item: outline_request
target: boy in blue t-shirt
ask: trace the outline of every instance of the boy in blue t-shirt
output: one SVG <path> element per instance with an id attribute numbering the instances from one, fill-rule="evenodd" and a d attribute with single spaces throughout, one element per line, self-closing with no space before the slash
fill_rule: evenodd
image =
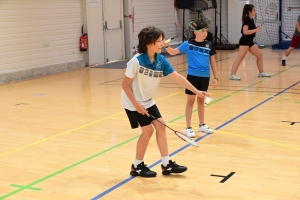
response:
<path id="1" fill-rule="evenodd" d="M 139 41 L 138 48 L 138 53 L 128 62 L 124 78 L 122 84 L 122 91 L 121 95 L 122 99 L 122 105 L 126 112 L 132 128 L 136 128 L 141 127 L 142 133 L 137 142 L 136 149 L 136 155 L 134 163 L 132 164 L 130 173 L 132 176 L 151 177 L 156 177 L 156 172 L 150 170 L 143 161 L 148 144 L 155 128 L 157 144 L 162 158 L 162 164 L 161 166 L 163 175 L 168 175 L 171 173 L 181 173 L 187 170 L 187 167 L 178 165 L 174 161 L 170 160 L 167 143 L 166 129 L 164 125 L 155 120 L 151 119 L 150 114 L 162 122 L 165 123 L 153 98 L 158 88 L 160 80 L 164 76 L 169 76 L 176 82 L 194 92 L 200 98 L 204 99 L 205 96 L 209 96 L 209 94 L 203 91 L 199 91 L 182 76 L 176 72 L 167 60 L 160 54 L 163 46 L 164 32 L 152 26 L 150 26 L 141 30 L 138 36 Z"/>
<path id="2" fill-rule="evenodd" d="M 187 78 L 191 84 L 199 90 L 203 91 L 207 91 L 208 89 L 210 78 L 210 64 L 214 77 L 213 84 L 216 88 L 218 81 L 218 77 L 216 64 L 215 57 L 216 52 L 211 42 L 204 40 L 207 36 L 208 26 L 204 21 L 198 20 L 195 27 L 194 34 L 195 38 L 189 40 L 184 42 L 177 48 L 171 48 L 165 41 L 164 45 L 167 52 L 171 55 L 175 55 L 181 53 L 186 55 L 188 65 L 187 72 Z M 196 96 L 195 93 L 187 89 L 186 89 L 185 93 L 187 94 L 187 100 L 185 112 L 186 116 L 186 125 L 187 127 L 184 131 L 188 137 L 195 137 L 195 133 L 192 128 L 191 124 L 192 112 Z M 198 111 L 198 115 L 199 123 L 198 132 L 213 133 L 213 130 L 206 125 L 204 121 L 204 99 L 197 97 Z"/>

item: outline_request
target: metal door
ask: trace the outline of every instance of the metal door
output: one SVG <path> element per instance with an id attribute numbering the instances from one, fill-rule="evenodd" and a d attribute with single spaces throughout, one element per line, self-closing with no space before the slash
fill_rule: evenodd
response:
<path id="1" fill-rule="evenodd" d="M 105 56 L 106 62 L 111 62 L 121 60 L 125 59 L 124 58 L 124 39 L 123 16 L 123 0 L 103 0 L 103 20 L 104 32 Z"/>

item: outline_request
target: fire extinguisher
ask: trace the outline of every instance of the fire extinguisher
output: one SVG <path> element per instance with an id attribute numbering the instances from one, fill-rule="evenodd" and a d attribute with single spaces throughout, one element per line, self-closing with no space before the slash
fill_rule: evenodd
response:
<path id="1" fill-rule="evenodd" d="M 80 38 L 80 51 L 87 51 L 88 38 L 86 33 L 84 34 L 82 34 Z"/>
<path id="2" fill-rule="evenodd" d="M 87 51 L 88 45 L 88 40 L 87 33 L 83 33 L 83 24 L 82 27 L 82 34 L 79 41 L 80 47 L 80 51 Z"/>

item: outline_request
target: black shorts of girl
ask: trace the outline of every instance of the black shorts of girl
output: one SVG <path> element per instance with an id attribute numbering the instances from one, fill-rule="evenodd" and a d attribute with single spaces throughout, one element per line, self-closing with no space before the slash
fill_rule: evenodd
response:
<path id="1" fill-rule="evenodd" d="M 239 41 L 239 46 L 247 46 L 252 47 L 254 45 L 253 38 L 252 37 L 248 38 L 250 37 L 246 37 L 242 36 Z"/>
<path id="2" fill-rule="evenodd" d="M 210 78 L 211 77 L 199 77 L 191 75 L 187 75 L 187 80 L 198 90 L 203 91 L 207 91 L 208 89 Z M 195 93 L 187 89 L 185 90 L 185 94 L 194 95 L 195 95 Z"/>
<path id="3" fill-rule="evenodd" d="M 125 109 L 127 115 L 131 125 L 132 129 L 138 128 L 140 124 L 141 127 L 146 126 L 151 124 L 153 120 L 152 118 L 147 116 L 148 115 L 143 115 L 139 113 L 136 111 L 132 111 Z M 154 105 L 147 109 L 148 113 L 149 113 L 157 119 L 157 118 L 161 118 L 161 115 L 155 103 Z"/>

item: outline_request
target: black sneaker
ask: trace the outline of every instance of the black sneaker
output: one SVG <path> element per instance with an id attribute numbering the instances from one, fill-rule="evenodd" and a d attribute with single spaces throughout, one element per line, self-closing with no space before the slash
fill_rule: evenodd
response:
<path id="1" fill-rule="evenodd" d="M 282 66 L 286 66 L 286 60 L 282 60 Z"/>
<path id="2" fill-rule="evenodd" d="M 143 164 L 145 163 L 143 162 L 138 165 L 137 164 L 137 168 L 134 168 L 134 166 L 132 163 L 130 175 L 134 176 L 149 177 L 154 177 L 158 174 L 155 172 L 150 170 L 147 166 L 148 165 Z"/>
<path id="3" fill-rule="evenodd" d="M 186 171 L 187 169 L 187 167 L 183 166 L 181 166 L 170 160 L 169 161 L 169 165 L 168 163 L 167 167 L 163 167 L 165 166 L 161 165 L 162 170 L 162 174 L 165 175 L 169 175 L 171 173 L 181 173 Z"/>

